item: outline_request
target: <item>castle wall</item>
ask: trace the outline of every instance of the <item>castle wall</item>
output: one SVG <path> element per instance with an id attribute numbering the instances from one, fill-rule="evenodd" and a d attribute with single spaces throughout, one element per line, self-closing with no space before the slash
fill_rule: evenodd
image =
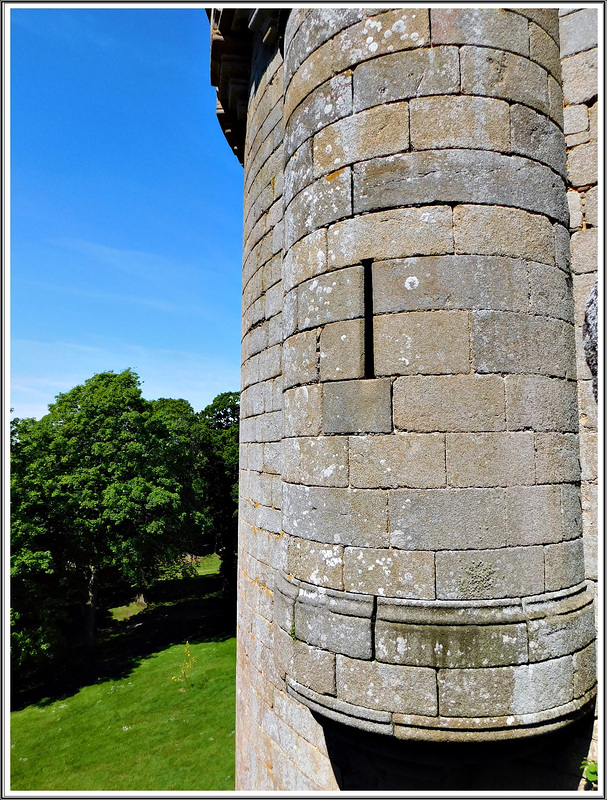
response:
<path id="1" fill-rule="evenodd" d="M 244 149 L 245 177 L 242 331 L 241 449 L 238 619 L 236 789 L 265 789 L 314 790 L 337 788 L 326 750 L 322 729 L 312 718 L 310 712 L 288 696 L 274 660 L 275 613 L 273 600 L 276 575 L 285 566 L 282 527 L 282 355 L 284 299 L 283 284 L 283 61 L 276 48 L 265 48 L 257 35 L 252 66 L 252 88 L 249 96 L 247 133 Z"/>
<path id="2" fill-rule="evenodd" d="M 583 327 L 585 311 L 592 288 L 597 278 L 598 256 L 598 144 L 598 49 L 597 45 L 598 29 L 597 9 L 565 9 L 560 11 L 560 49 L 562 68 L 564 107 L 564 130 L 567 147 L 567 198 L 570 212 L 571 254 L 570 268 L 573 286 L 580 445 L 582 517 L 586 576 L 595 592 L 598 577 L 597 474 L 598 461 L 597 444 L 597 404 L 583 343 Z M 594 727 L 590 758 L 597 760 L 598 721 Z"/>
<path id="3" fill-rule="evenodd" d="M 586 707 L 594 691 L 593 614 L 585 577 L 596 580 L 596 525 L 590 513 L 597 480 L 591 455 L 597 422 L 589 378 L 581 359 L 581 311 L 597 261 L 587 254 L 596 221 L 596 176 L 586 183 L 596 109 L 588 82 L 586 60 L 592 57 L 592 24 L 584 10 L 561 17 L 566 116 L 563 121 L 557 11 L 553 10 L 297 9 L 287 17 L 283 57 L 261 29 L 253 38 L 244 162 L 243 355 L 237 719 L 237 789 L 302 790 L 345 788 L 570 788 L 591 739 L 587 721 L 550 733 Z M 491 785 L 479 781 L 478 763 L 492 762 Z M 570 281 L 568 228 L 570 211 L 573 236 Z"/>

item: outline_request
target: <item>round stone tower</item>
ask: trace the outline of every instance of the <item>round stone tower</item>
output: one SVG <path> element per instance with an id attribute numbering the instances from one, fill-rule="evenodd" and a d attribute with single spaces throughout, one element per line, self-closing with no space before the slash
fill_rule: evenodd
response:
<path id="1" fill-rule="evenodd" d="M 593 602 L 584 577 L 575 358 L 557 9 L 398 9 L 241 10 L 214 14 L 213 62 L 223 128 L 245 167 L 238 740 L 240 788 L 335 788 L 320 730 L 324 720 L 398 740 L 472 743 L 536 736 L 567 724 L 587 707 L 595 692 Z"/>

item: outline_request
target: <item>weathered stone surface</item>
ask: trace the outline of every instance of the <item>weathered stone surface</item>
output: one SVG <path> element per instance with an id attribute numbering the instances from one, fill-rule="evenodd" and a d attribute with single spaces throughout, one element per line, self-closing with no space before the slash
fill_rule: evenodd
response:
<path id="1" fill-rule="evenodd" d="M 320 337 L 320 377 L 322 381 L 364 378 L 364 322 L 361 318 L 328 324 L 324 328 Z"/>
<path id="2" fill-rule="evenodd" d="M 290 537 L 287 543 L 286 562 L 286 572 L 290 575 L 315 585 L 339 589 L 344 589 L 343 574 L 344 558 L 342 546 L 317 544 L 295 537 Z"/>
<path id="3" fill-rule="evenodd" d="M 409 143 L 409 111 L 407 102 L 401 102 L 369 109 L 345 118 L 321 130 L 314 138 L 314 175 L 319 176 L 339 169 L 351 163 L 408 149 Z"/>
<path id="4" fill-rule="evenodd" d="M 523 105 L 516 104 L 510 107 L 510 131 L 512 152 L 534 159 L 548 165 L 564 178 L 566 174 L 566 148 L 563 133 L 550 119 Z"/>
<path id="5" fill-rule="evenodd" d="M 549 318 L 505 312 L 475 311 L 472 315 L 471 337 L 472 345 L 472 362 L 477 372 L 535 373 L 558 377 L 575 377 L 575 358 L 573 328 L 570 324 Z"/>
<path id="6" fill-rule="evenodd" d="M 573 670 L 571 656 L 538 664 L 480 669 L 440 670 L 438 674 L 439 700 L 440 715 L 451 716 L 483 717 L 497 715 L 512 715 L 531 714 L 563 704 L 572 699 L 573 689 Z"/>
<path id="7" fill-rule="evenodd" d="M 317 380 L 318 365 L 317 344 L 317 331 L 309 330 L 288 338 L 284 343 L 282 361 L 283 379 L 285 389 L 298 384 L 310 383 Z"/>
<path id="8" fill-rule="evenodd" d="M 301 191 L 290 203 L 285 213 L 284 222 L 284 231 L 285 247 L 288 248 L 308 233 L 329 223 L 350 215 L 352 204 L 350 168 L 342 169 L 320 178 Z"/>
<path id="9" fill-rule="evenodd" d="M 264 413 L 265 407 L 265 388 L 268 383 L 257 383 L 245 389 L 241 392 L 241 398 L 240 403 L 242 416 L 245 418 Z"/>
<path id="10" fill-rule="evenodd" d="M 295 636 L 303 641 L 334 653 L 341 653 L 357 659 L 369 659 L 371 655 L 371 617 L 353 616 L 338 613 L 323 603 L 318 605 L 307 602 L 300 595 L 295 607 Z"/>
<path id="11" fill-rule="evenodd" d="M 328 260 L 330 268 L 335 269 L 342 266 L 359 263 L 363 259 L 369 258 L 374 259 L 398 258 L 414 255 L 437 255 L 453 252 L 452 215 L 451 209 L 448 205 L 422 208 L 401 208 L 355 217 L 333 225 L 328 230 Z"/>
<path id="12" fill-rule="evenodd" d="M 241 442 L 239 450 L 239 455 L 240 469 L 244 469 L 255 470 L 259 472 L 263 471 L 263 444 L 247 443 Z"/>
<path id="13" fill-rule="evenodd" d="M 333 78 L 315 89 L 297 108 L 287 122 L 284 142 L 285 154 L 290 157 L 304 141 L 323 127 L 352 112 L 352 74 L 344 73 Z"/>
<path id="14" fill-rule="evenodd" d="M 549 432 L 535 434 L 535 445 L 536 479 L 538 483 L 568 483 L 580 480 L 579 442 L 578 434 L 566 433 Z"/>
<path id="15" fill-rule="evenodd" d="M 565 135 L 565 141 L 568 148 L 572 148 L 578 145 L 586 143 L 590 141 L 590 135 L 589 131 L 584 131 L 575 134 Z"/>
<path id="16" fill-rule="evenodd" d="M 587 577 L 597 578 L 595 474 L 581 442 L 584 471 L 574 472 L 575 404 L 567 214 L 573 231 L 583 233 L 598 223 L 596 180 L 571 187 L 567 204 L 561 182 L 563 109 L 556 9 L 295 9 L 288 17 L 285 70 L 255 31 L 247 121 L 244 236 L 242 447 L 239 645 L 239 789 L 319 791 L 337 788 L 316 712 L 342 723 L 400 737 L 480 739 L 521 734 L 521 726 L 550 725 L 556 707 L 593 691 L 590 616 L 563 608 L 583 578 L 580 526 L 585 515 Z M 398 348 L 405 317 L 427 317 L 425 351 L 434 360 L 453 337 L 437 320 L 467 319 L 456 333 L 472 338 L 458 371 L 364 379 L 364 309 L 361 259 L 372 259 L 377 364 Z M 320 410 L 296 401 L 303 386 L 318 399 L 331 384 L 352 384 L 352 412 L 365 406 L 360 390 L 386 380 L 380 434 L 332 434 L 283 437 L 283 390 L 288 425 L 301 434 Z M 582 426 L 594 436 L 596 410 L 582 343 L 583 294 L 590 288 L 583 249 L 591 237 L 579 237 L 574 273 Z M 596 87 L 567 114 L 567 143 L 576 161 L 597 137 Z M 347 203 L 356 164 L 384 161 L 373 203 L 395 205 L 383 212 Z M 345 654 L 356 683 L 335 682 L 336 654 Z M 449 21 L 450 33 L 433 24 L 434 40 L 428 39 L 430 17 Z M 532 632 L 532 671 L 526 665 L 526 628 Z M 580 68 L 582 52 L 565 58 L 571 73 Z M 304 579 L 279 588 L 286 569 Z M 449 486 L 455 450 L 460 460 L 455 486 Z M 405 175 L 400 165 L 405 158 L 421 166 Z M 407 116 L 411 112 L 413 150 L 408 150 Z M 436 670 L 441 674 L 441 715 L 437 703 Z M 234 37 L 247 11 L 235 14 Z M 483 480 L 467 484 L 467 468 Z M 398 607 L 385 617 L 382 604 Z M 389 314 L 393 330 L 381 330 Z"/>
<path id="17" fill-rule="evenodd" d="M 270 506 L 272 505 L 272 476 L 253 471 L 247 471 L 242 474 L 240 479 L 241 487 L 241 496 L 246 499 L 254 503 Z"/>
<path id="18" fill-rule="evenodd" d="M 504 9 L 456 9 L 432 8 L 431 16 L 432 44 L 480 45 L 514 52 L 525 56 L 529 56 L 529 36 L 527 19 Z"/>
<path id="19" fill-rule="evenodd" d="M 577 10 L 573 13 L 560 18 L 560 35 L 561 57 L 566 57 L 598 47 L 598 21 L 596 8 L 583 8 Z"/>
<path id="20" fill-rule="evenodd" d="M 263 445 L 263 460 L 261 468 L 264 471 L 271 474 L 279 475 L 281 474 L 282 452 L 282 442 L 271 442 Z M 255 468 L 251 466 L 250 468 Z"/>
<path id="21" fill-rule="evenodd" d="M 562 270 L 545 265 L 529 263 L 530 283 L 530 309 L 532 313 L 554 317 L 569 322 L 573 322 L 573 301 L 571 293 L 571 280 Z"/>
<path id="22" fill-rule="evenodd" d="M 465 253 L 510 256 L 516 258 L 524 258 L 541 263 L 554 264 L 554 231 L 548 219 L 542 215 L 531 214 L 523 210 L 498 206 L 468 205 L 455 206 L 453 217 L 456 253 Z"/>
<path id="23" fill-rule="evenodd" d="M 295 729 L 304 740 L 318 749 L 319 754 L 326 754 L 326 746 L 318 726 L 306 707 L 293 701 L 292 697 L 281 691 L 275 693 L 273 699 L 274 710 L 278 717 Z M 312 658 L 322 660 L 325 655 L 327 656 L 327 664 L 334 663 L 334 658 L 329 654 L 325 654 L 321 651 L 312 649 L 302 645 L 301 649 L 310 651 Z M 296 647 L 296 652 L 300 649 Z"/>
<path id="24" fill-rule="evenodd" d="M 598 263 L 598 242 L 597 229 L 587 229 L 575 232 L 571 238 L 571 268 L 574 273 L 579 274 L 596 272 Z"/>
<path id="25" fill-rule="evenodd" d="M 283 336 L 287 338 L 297 331 L 297 318 L 298 310 L 297 306 L 298 300 L 298 294 L 297 290 L 292 290 L 284 295 L 282 318 Z"/>
<path id="26" fill-rule="evenodd" d="M 269 320 L 268 333 L 268 346 L 270 347 L 283 342 L 282 311 Z M 281 303 L 282 301 L 282 286 L 281 288 Z"/>
<path id="27" fill-rule="evenodd" d="M 448 484 L 455 487 L 484 487 L 534 484 L 535 480 L 534 469 L 534 433 L 527 431 L 519 432 L 477 433 L 455 433 L 446 435 L 446 459 Z"/>
<path id="28" fill-rule="evenodd" d="M 481 488 L 456 489 L 399 490 L 390 492 L 389 507 L 390 542 L 393 547 L 408 550 L 461 550 L 503 547 L 506 543 L 505 512 L 505 489 Z"/>
<path id="29" fill-rule="evenodd" d="M 376 654 L 379 662 L 438 668 L 474 668 L 481 664 L 485 667 L 501 666 L 524 663 L 527 659 L 527 632 L 524 624 L 510 625 L 453 625 L 409 625 L 377 620 L 376 625 Z"/>
<path id="30" fill-rule="evenodd" d="M 598 54 L 595 48 L 563 59 L 562 65 L 564 106 L 586 103 L 596 96 L 597 90 Z"/>
<path id="31" fill-rule="evenodd" d="M 285 484 L 283 490 L 282 522 L 284 530 L 292 535 L 319 542 L 366 547 L 388 547 L 387 514 L 387 499 L 384 492 L 371 490 L 351 489 L 331 489 Z"/>
<path id="32" fill-rule="evenodd" d="M 585 577 L 584 563 L 583 540 L 579 538 L 574 540 L 548 545 L 545 549 L 545 581 L 546 591 L 554 591 L 581 583 Z"/>
<path id="33" fill-rule="evenodd" d="M 577 414 L 577 401 L 576 384 L 572 381 L 568 381 L 536 375 L 510 375 L 505 378 L 506 391 L 507 426 L 509 430 L 521 430 L 530 428 L 536 431 L 549 431 L 576 432 L 578 427 Z"/>
<path id="34" fill-rule="evenodd" d="M 297 194 L 309 185 L 313 183 L 313 166 L 312 143 L 312 139 L 306 139 L 293 154 L 285 166 L 284 175 L 284 184 L 283 199 L 285 208 Z"/>
<path id="35" fill-rule="evenodd" d="M 599 114 L 598 101 L 595 100 L 593 104 L 589 109 L 589 122 L 590 142 L 598 142 L 598 118 Z"/>
<path id="36" fill-rule="evenodd" d="M 429 45 L 429 17 L 428 10 L 423 8 L 401 8 L 385 10 L 380 8 L 371 8 L 366 11 L 372 15 L 359 24 L 344 31 L 335 41 L 334 56 L 337 68 L 341 69 L 367 59 L 374 58 L 396 51 L 421 47 Z"/>
<path id="37" fill-rule="evenodd" d="M 268 344 L 268 328 L 266 323 L 254 329 L 244 337 L 242 342 L 241 353 L 243 360 L 247 359 L 251 356 L 256 354 L 266 349 Z"/>
<path id="38" fill-rule="evenodd" d="M 298 584 L 293 584 L 283 579 L 278 579 L 274 587 L 273 598 L 273 617 L 276 627 L 280 627 L 284 631 L 288 633 L 292 627 L 294 619 L 294 603 L 299 590 Z"/>
<path id="39" fill-rule="evenodd" d="M 327 256 L 326 251 L 327 247 L 326 230 L 320 229 L 306 236 L 287 250 L 283 262 L 283 281 L 285 292 L 289 291 L 300 283 L 326 271 L 327 267 Z"/>
<path id="40" fill-rule="evenodd" d="M 584 551 L 585 573 L 588 579 L 594 581 L 598 581 L 598 492 L 598 488 L 596 484 L 584 484 L 582 487 L 582 507 L 584 538 Z"/>
<path id="41" fill-rule="evenodd" d="M 566 273 L 569 273 L 570 265 L 570 240 L 569 231 L 562 225 L 555 223 L 553 227 L 554 233 L 554 261 L 555 265 Z M 535 258 L 532 260 L 540 260 Z"/>
<path id="42" fill-rule="evenodd" d="M 413 99 L 409 102 L 409 108 L 411 131 L 411 145 L 413 149 L 465 148 L 509 151 L 509 105 L 503 101 L 485 97 L 453 96 L 448 95 Z M 391 153 L 398 152 L 398 148 L 392 148 Z"/>
<path id="43" fill-rule="evenodd" d="M 386 711 L 378 711 L 362 707 L 328 695 L 321 695 L 289 679 L 287 686 L 287 690 L 302 703 L 312 710 L 342 724 L 355 726 L 370 733 L 392 734 L 392 715 Z"/>
<path id="44" fill-rule="evenodd" d="M 598 284 L 596 279 L 586 303 L 584 321 L 582 330 L 585 356 L 592 375 L 592 383 L 595 402 L 597 399 L 598 357 Z"/>
<path id="45" fill-rule="evenodd" d="M 530 7 L 513 9 L 514 13 L 520 14 L 541 27 L 556 42 L 558 42 L 559 36 L 559 18 L 555 8 L 545 9 Z"/>
<path id="46" fill-rule="evenodd" d="M 555 80 L 552 75 L 548 75 L 549 116 L 562 130 L 564 124 L 563 105 L 563 92 L 561 83 Z"/>
<path id="47" fill-rule="evenodd" d="M 521 311 L 528 310 L 527 268 L 522 260 L 491 256 L 457 255 L 419 257 L 375 262 L 373 266 L 373 302 L 375 314 L 432 309 L 487 309 Z"/>
<path id="48" fill-rule="evenodd" d="M 577 274 L 572 275 L 574 306 L 574 322 L 577 327 L 583 327 L 586 313 L 586 308 L 588 300 L 597 279 L 596 273 L 590 272 Z"/>
<path id="49" fill-rule="evenodd" d="M 352 486 L 369 487 L 394 487 L 407 486 L 416 488 L 438 487 L 445 486 L 444 434 L 415 434 L 399 433 L 388 436 L 364 436 L 350 437 L 350 478 Z"/>
<path id="50" fill-rule="evenodd" d="M 496 376 L 464 375 L 443 376 L 409 376 L 397 379 L 393 386 L 394 423 L 396 428 L 411 431 L 496 431 L 505 429 L 505 398 L 503 378 Z"/>
<path id="51" fill-rule="evenodd" d="M 567 159 L 567 175 L 570 184 L 575 187 L 587 186 L 597 182 L 598 168 L 598 150 L 596 142 L 590 142 L 586 144 L 581 144 L 569 151 Z"/>
<path id="52" fill-rule="evenodd" d="M 417 668 L 384 664 L 377 662 L 361 662 L 339 656 L 336 660 L 336 672 L 337 688 L 339 696 L 354 704 L 378 710 L 389 709 L 394 712 L 407 713 L 421 713 L 432 715 L 437 713 L 436 702 L 436 681 L 434 671 L 428 668 Z"/>
<path id="53" fill-rule="evenodd" d="M 582 103 L 578 105 L 571 105 L 564 108 L 564 134 L 573 134 L 588 131 L 589 127 L 589 120 L 588 107 Z"/>
<path id="54" fill-rule="evenodd" d="M 598 226 L 598 188 L 596 187 L 590 189 L 585 193 L 584 202 L 584 214 L 587 224 L 591 226 Z"/>
<path id="55" fill-rule="evenodd" d="M 459 92 L 459 60 L 457 47 L 434 47 L 393 53 L 379 59 L 361 64 L 355 69 L 353 77 L 353 106 L 355 111 L 390 102 L 419 96 L 453 94 Z"/>
<path id="56" fill-rule="evenodd" d="M 392 428 L 392 422 L 390 381 L 384 379 L 330 382 L 323 385 L 322 428 L 325 433 L 356 433 L 360 432 L 375 433 L 389 432 Z"/>
<path id="57" fill-rule="evenodd" d="M 594 643 L 573 655 L 574 671 L 574 698 L 581 697 L 595 685 L 597 680 L 597 666 L 596 647 Z"/>
<path id="58" fill-rule="evenodd" d="M 490 96 L 521 103 L 545 113 L 549 113 L 548 83 L 546 71 L 536 63 L 515 54 L 496 49 L 464 46 L 460 51 L 461 76 L 462 92 L 466 94 Z"/>
<path id="59" fill-rule="evenodd" d="M 546 486 L 524 486 L 510 487 L 506 489 L 506 542 L 507 546 L 544 544 L 559 542 L 562 537 L 562 527 L 561 494 L 559 486 L 550 485 Z"/>
<path id="60" fill-rule="evenodd" d="M 284 438 L 282 444 L 283 479 L 288 482 L 309 485 L 346 487 L 348 483 L 348 438 L 335 436 L 329 437 L 322 436 L 317 438 Z"/>
<path id="61" fill-rule="evenodd" d="M 243 424 L 241 428 L 241 441 L 245 443 L 248 442 L 278 442 L 282 437 L 282 429 L 283 425 L 281 412 L 270 412 L 247 420 L 243 420 Z"/>
<path id="62" fill-rule="evenodd" d="M 564 224 L 568 223 L 568 210 L 562 179 L 546 166 L 531 160 L 489 151 L 448 149 L 413 152 L 377 158 L 354 165 L 353 212 L 357 213 L 402 205 L 445 203 L 475 203 L 511 206 L 554 217 Z"/>
<path id="63" fill-rule="evenodd" d="M 382 9 L 373 8 L 368 10 L 374 17 L 362 20 L 357 24 L 346 28 L 331 39 L 315 49 L 297 71 L 287 89 L 285 100 L 285 118 L 289 117 L 293 110 L 309 92 L 314 85 L 319 85 L 333 76 L 371 58 L 375 59 L 387 53 L 421 47 L 428 44 L 429 31 L 428 9 L 391 9 L 382 14 Z"/>
<path id="64" fill-rule="evenodd" d="M 589 380 L 580 380 L 577 382 L 578 392 L 578 400 L 580 412 L 579 419 L 580 427 L 590 430 L 596 430 L 598 421 L 597 412 L 597 404 L 592 391 L 592 382 Z"/>
<path id="65" fill-rule="evenodd" d="M 286 65 L 285 70 L 285 85 L 287 85 L 302 63 L 321 45 L 340 31 L 358 23 L 362 18 L 362 10 L 358 8 L 341 8 L 337 9 L 317 8 L 297 11 L 293 10 L 289 16 L 285 38 Z M 306 14 L 305 24 L 301 24 L 300 18 L 293 16 L 297 13 Z"/>
<path id="66" fill-rule="evenodd" d="M 594 607 L 590 604 L 572 613 L 561 614 L 528 621 L 529 641 L 529 658 L 531 662 L 543 661 L 564 656 L 586 647 L 595 639 Z"/>
<path id="67" fill-rule="evenodd" d="M 344 553 L 344 570 L 343 574 L 344 588 L 348 591 L 382 596 L 421 599 L 433 599 L 435 595 L 434 554 L 430 552 L 405 552 L 401 550 L 394 550 L 346 547 Z"/>
<path id="68" fill-rule="evenodd" d="M 436 590 L 438 599 L 461 600 L 476 600 L 494 598 L 523 597 L 538 594 L 544 591 L 544 548 L 540 546 L 533 547 L 510 547 L 492 550 L 441 551 L 436 553 Z"/>
<path id="69" fill-rule="evenodd" d="M 314 384 L 287 390 L 283 395 L 284 411 L 283 417 L 284 423 L 284 437 L 308 436 L 318 436 L 321 431 L 321 417 L 322 389 L 320 385 Z"/>
<path id="70" fill-rule="evenodd" d="M 556 81 L 561 81 L 562 72 L 559 47 L 555 39 L 546 33 L 540 26 L 533 22 L 529 23 L 529 36 L 530 58 L 538 63 L 551 74 Z"/>
<path id="71" fill-rule="evenodd" d="M 362 265 L 332 272 L 312 279 L 299 286 L 298 291 L 298 324 L 300 329 L 315 327 L 327 323 L 362 317 L 363 313 L 363 283 L 364 279 Z"/>
<path id="72" fill-rule="evenodd" d="M 592 376 L 586 360 L 584 351 L 582 329 L 576 326 L 575 329 L 576 364 L 576 368 L 578 380 L 592 380 Z"/>
<path id="73" fill-rule="evenodd" d="M 460 373 L 469 371 L 469 322 L 468 313 L 464 311 L 430 311 L 422 313 L 409 313 L 383 315 L 374 317 L 374 329 L 375 375 L 424 374 L 443 374 Z"/>

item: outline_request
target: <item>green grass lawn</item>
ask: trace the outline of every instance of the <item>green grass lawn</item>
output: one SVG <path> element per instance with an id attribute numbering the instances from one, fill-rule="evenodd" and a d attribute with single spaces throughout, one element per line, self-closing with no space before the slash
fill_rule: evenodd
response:
<path id="1" fill-rule="evenodd" d="M 152 601 L 132 619 L 116 620 L 98 651 L 101 675 L 93 680 L 89 676 L 75 692 L 38 701 L 11 713 L 11 789 L 17 791 L 215 791 L 234 790 L 235 638 L 223 629 L 220 604 L 212 571 L 187 581 L 173 582 L 172 591 L 164 586 L 164 596 L 172 598 L 170 604 Z M 195 660 L 189 673 L 188 685 L 172 679 L 181 677 L 180 667 L 185 661 L 185 637 L 179 642 L 168 642 L 169 632 L 188 633 L 189 649 Z M 113 664 L 116 673 L 110 677 L 103 673 Z M 208 597 L 196 597 L 197 587 Z M 112 657 L 120 652 L 124 661 Z"/>

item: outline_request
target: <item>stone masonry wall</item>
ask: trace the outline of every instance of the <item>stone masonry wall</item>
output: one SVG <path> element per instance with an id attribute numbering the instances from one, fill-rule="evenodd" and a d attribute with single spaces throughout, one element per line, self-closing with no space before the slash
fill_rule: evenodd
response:
<path id="1" fill-rule="evenodd" d="M 582 339 L 585 307 L 592 288 L 597 278 L 598 256 L 597 228 L 598 224 L 598 151 L 597 138 L 598 116 L 598 14 L 595 8 L 560 10 L 560 47 L 562 63 L 564 106 L 564 130 L 567 147 L 567 174 L 571 240 L 571 271 L 573 283 L 580 441 L 582 514 L 586 576 L 595 587 L 598 576 L 597 553 L 597 402 L 592 391 L 592 377 L 586 361 Z M 598 722 L 594 729 L 593 742 L 590 758 L 597 759 Z"/>
<path id="2" fill-rule="evenodd" d="M 282 266 L 283 168 L 283 70 L 281 54 L 275 49 L 264 47 L 258 35 L 255 43 L 245 151 L 242 359 L 239 550 L 236 788 L 263 790 L 282 789 L 312 790 L 336 788 L 320 726 L 312 718 L 309 711 L 288 697 L 275 665 L 273 640 L 275 628 L 273 600 L 275 575 L 284 565 L 281 508 L 282 476 L 282 342 L 283 296 Z"/>
<path id="3" fill-rule="evenodd" d="M 571 788 L 590 737 L 584 721 L 550 733 L 586 709 L 595 691 L 594 614 L 586 577 L 596 581 L 595 459 L 596 406 L 575 338 L 596 264 L 596 172 L 588 173 L 589 151 L 596 153 L 596 99 L 587 77 L 597 47 L 587 9 L 560 15 L 553 9 L 292 9 L 284 33 L 284 55 L 261 31 L 253 39 L 244 159 L 245 170 L 237 710 L 237 790 L 323 790 L 341 788 Z M 481 785 L 474 766 L 490 758 L 493 776 Z M 519 752 L 500 739 L 535 734 Z M 410 764 L 434 765 L 429 776 Z M 572 232 L 571 290 L 568 226 Z"/>
<path id="4" fill-rule="evenodd" d="M 554 727 L 588 702 L 594 689 L 592 600 L 584 582 L 572 293 L 568 278 L 568 216 L 557 12 L 535 10 L 398 9 L 360 19 L 360 12 L 323 11 L 287 25 L 285 44 L 285 128 L 282 515 L 287 560 L 275 593 L 275 650 L 290 693 L 312 709 L 346 724 L 407 739 L 484 741 Z"/>

